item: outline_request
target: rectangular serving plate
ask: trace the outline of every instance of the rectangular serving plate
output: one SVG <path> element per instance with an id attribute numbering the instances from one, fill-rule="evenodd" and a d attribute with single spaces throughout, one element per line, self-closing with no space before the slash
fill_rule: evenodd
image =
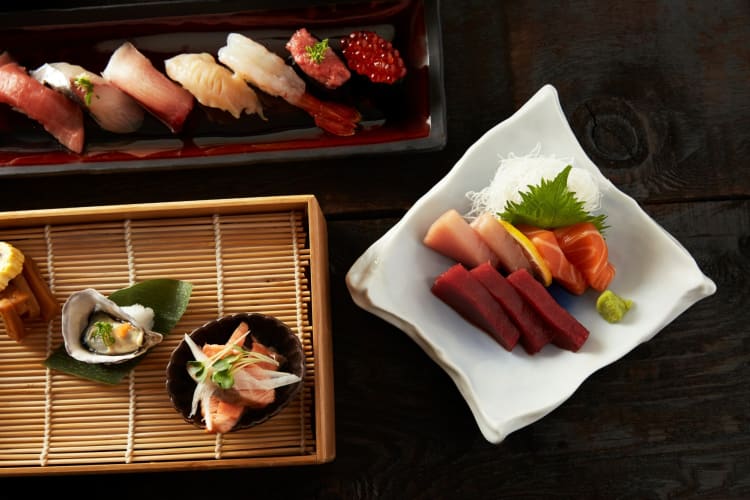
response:
<path id="1" fill-rule="evenodd" d="M 161 344 L 150 350 L 129 379 L 115 385 L 100 384 L 43 367 L 43 361 L 61 342 L 59 316 L 49 324 L 38 321 L 27 322 L 28 333 L 20 343 L 9 338 L 0 320 L 0 476 L 162 471 L 188 469 L 306 465 L 330 462 L 335 456 L 333 380 L 326 222 L 315 197 L 311 195 L 286 196 L 0 212 L 0 241 L 9 241 L 34 260 L 61 304 L 71 292 L 92 286 L 105 294 L 149 278 L 176 278 L 194 284 L 187 312 Z M 307 369 L 302 392 L 283 411 L 258 426 L 221 435 L 211 434 L 186 422 L 172 406 L 165 385 L 166 363 L 184 334 L 216 317 L 237 312 L 264 312 L 285 321 L 302 338 Z"/>
<path id="2" fill-rule="evenodd" d="M 309 115 L 278 98 L 259 92 L 268 120 L 246 115 L 237 120 L 226 113 L 204 107 L 196 103 L 181 135 L 175 135 L 149 114 L 141 128 L 132 134 L 115 134 L 104 131 L 86 116 L 86 148 L 81 155 L 65 150 L 38 124 L 0 103 L 0 176 L 20 176 L 181 169 L 391 153 L 439 150 L 446 145 L 445 100 L 443 81 L 441 30 L 438 1 L 421 0 L 393 0 L 321 2 L 237 2 L 190 2 L 162 2 L 2 13 L 0 17 L 0 46 L 29 71 L 47 63 L 60 61 L 76 64 L 97 73 L 103 70 L 112 52 L 124 41 L 129 40 L 163 72 L 165 59 L 179 53 L 208 52 L 215 56 L 229 32 L 240 32 L 256 40 L 283 57 L 289 58 L 284 45 L 294 31 L 304 26 L 320 38 L 329 38 L 332 47 L 337 48 L 341 38 L 356 30 L 372 30 L 393 41 L 407 64 L 407 76 L 395 85 L 373 84 L 358 76 L 336 91 L 325 91 L 308 82 L 307 89 L 322 99 L 351 103 L 362 113 L 361 127 L 354 136 L 338 137 L 318 129 Z"/>

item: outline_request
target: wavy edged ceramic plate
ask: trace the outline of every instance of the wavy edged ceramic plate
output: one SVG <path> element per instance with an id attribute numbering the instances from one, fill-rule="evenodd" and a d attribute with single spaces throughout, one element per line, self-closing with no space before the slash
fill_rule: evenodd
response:
<path id="1" fill-rule="evenodd" d="M 489 442 L 500 443 L 510 433 L 540 419 L 564 402 L 590 374 L 620 358 L 640 344 L 649 340 L 694 303 L 714 293 L 717 287 L 700 269 L 694 259 L 680 243 L 645 213 L 634 200 L 617 189 L 588 158 L 571 130 L 560 105 L 555 87 L 548 85 L 540 90 L 516 113 L 490 130 L 470 147 L 449 173 L 418 201 L 403 218 L 357 260 L 347 274 L 346 282 L 355 303 L 403 330 L 436 362 L 448 373 L 469 405 L 483 435 Z M 602 210 L 608 217 L 607 238 L 611 261 L 619 271 L 610 288 L 636 303 L 621 323 L 609 324 L 595 310 L 596 293 L 591 290 L 578 298 L 559 294 L 558 299 L 592 334 L 576 354 L 550 345 L 532 357 L 518 347 L 509 353 L 483 332 L 469 324 L 431 293 L 430 288 L 435 278 L 455 263 L 423 245 L 422 238 L 433 221 L 450 207 L 466 214 L 471 204 L 465 193 L 480 190 L 492 181 L 500 157 L 530 153 L 540 144 L 542 153 L 572 159 L 574 166 L 590 170 L 598 181 L 602 192 Z"/>
<path id="2" fill-rule="evenodd" d="M 181 53 L 207 52 L 215 57 L 229 33 L 237 32 L 250 37 L 288 61 L 290 55 L 284 46 L 293 32 L 303 27 L 338 50 L 342 39 L 355 30 L 375 31 L 399 49 L 407 67 L 407 75 L 394 85 L 374 84 L 358 74 L 335 91 L 327 90 L 302 74 L 308 91 L 323 101 L 349 105 L 361 112 L 360 127 L 353 136 L 334 136 L 318 128 L 309 114 L 279 98 L 258 91 L 268 121 L 247 114 L 236 120 L 229 113 L 195 104 L 180 134 L 175 134 L 148 113 L 141 128 L 130 134 L 116 134 L 104 131 L 87 116 L 85 120 L 85 150 L 80 154 L 68 152 L 34 121 L 0 102 L 0 176 L 29 176 L 78 173 L 137 172 L 284 162 L 443 149 L 446 140 L 441 28 L 439 2 L 432 0 L 299 0 L 211 1 L 150 2 L 138 1 L 83 7 L 0 12 L 0 52 L 4 50 L 29 71 L 47 63 L 61 61 L 79 65 L 95 73 L 103 71 L 111 55 L 125 40 L 131 42 L 163 73 L 165 59 Z"/>

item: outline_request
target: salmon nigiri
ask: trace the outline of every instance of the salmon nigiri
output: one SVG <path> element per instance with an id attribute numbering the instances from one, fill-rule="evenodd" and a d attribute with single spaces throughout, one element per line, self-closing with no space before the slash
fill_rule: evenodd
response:
<path id="1" fill-rule="evenodd" d="M 570 262 L 560 247 L 557 239 L 555 235 L 552 231 L 531 226 L 519 225 L 518 229 L 522 231 L 531 241 L 535 246 L 546 262 L 554 279 L 567 290 L 574 294 L 579 295 L 583 293 L 589 285 L 580 270 Z"/>
<path id="2" fill-rule="evenodd" d="M 600 292 L 605 290 L 615 275 L 615 268 L 608 260 L 608 249 L 605 240 L 594 224 L 589 221 L 555 229 L 554 234 L 562 251 L 570 262 L 581 272 L 590 286 Z"/>

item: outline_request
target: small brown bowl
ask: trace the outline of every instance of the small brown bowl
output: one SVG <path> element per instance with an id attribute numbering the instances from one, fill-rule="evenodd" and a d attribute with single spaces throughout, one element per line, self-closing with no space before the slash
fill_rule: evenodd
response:
<path id="1" fill-rule="evenodd" d="M 258 313 L 240 313 L 223 317 L 209 322 L 194 330 L 189 336 L 199 347 L 207 343 L 225 344 L 240 322 L 245 321 L 250 328 L 250 333 L 246 339 L 246 345 L 251 346 L 250 335 L 267 347 L 274 349 L 285 358 L 278 370 L 295 374 L 303 379 L 305 372 L 305 358 L 301 342 L 288 326 L 274 317 Z M 173 405 L 186 421 L 200 428 L 206 428 L 199 408 L 195 415 L 189 418 L 193 395 L 196 384 L 187 372 L 187 362 L 194 359 L 189 347 L 183 339 L 173 352 L 166 369 L 166 388 Z M 230 432 L 255 426 L 267 420 L 278 413 L 295 397 L 302 387 L 303 380 L 296 383 L 276 388 L 276 396 L 274 402 L 263 408 L 246 408 L 237 424 L 232 428 Z"/>

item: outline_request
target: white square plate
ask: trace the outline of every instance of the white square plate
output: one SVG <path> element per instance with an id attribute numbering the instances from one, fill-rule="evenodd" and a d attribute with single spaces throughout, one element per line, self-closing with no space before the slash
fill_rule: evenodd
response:
<path id="1" fill-rule="evenodd" d="M 685 248 L 641 209 L 637 202 L 617 189 L 588 158 L 569 127 L 554 87 L 546 85 L 513 115 L 493 128 L 472 145 L 447 175 L 414 204 L 408 213 L 354 263 L 345 280 L 355 303 L 403 330 L 436 362 L 446 370 L 469 405 L 484 437 L 493 444 L 503 441 L 508 434 L 542 418 L 566 400 L 590 374 L 624 356 L 636 346 L 647 341 L 697 301 L 716 292 L 716 285 L 701 270 Z M 589 170 L 598 181 L 602 193 L 601 212 L 607 214 L 609 258 L 618 271 L 609 288 L 635 303 L 621 323 L 607 324 L 595 310 L 596 292 L 589 290 L 580 297 L 557 298 L 591 333 L 583 347 L 575 353 L 549 345 L 532 357 L 519 347 L 509 352 L 465 320 L 430 292 L 435 278 L 455 263 L 426 247 L 421 241 L 430 225 L 447 209 L 454 208 L 465 215 L 472 205 L 465 193 L 480 190 L 490 183 L 498 167 L 500 157 L 531 152 L 539 144 L 543 154 L 572 159 L 574 166 Z"/>

